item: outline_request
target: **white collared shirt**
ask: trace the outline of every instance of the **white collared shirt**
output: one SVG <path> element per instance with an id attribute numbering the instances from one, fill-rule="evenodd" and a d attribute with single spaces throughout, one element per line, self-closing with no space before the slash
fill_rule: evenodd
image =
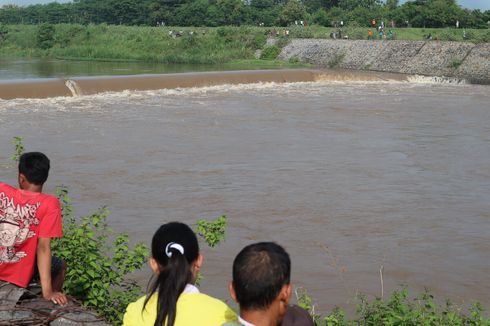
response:
<path id="1" fill-rule="evenodd" d="M 241 316 L 238 316 L 238 323 L 239 321 L 240 325 L 245 326 L 254 326 L 256 325 L 252 324 L 241 318 Z"/>
<path id="2" fill-rule="evenodd" d="M 195 286 L 192 284 L 186 284 L 186 286 L 182 293 L 189 294 L 193 294 L 200 293 L 199 289 Z"/>

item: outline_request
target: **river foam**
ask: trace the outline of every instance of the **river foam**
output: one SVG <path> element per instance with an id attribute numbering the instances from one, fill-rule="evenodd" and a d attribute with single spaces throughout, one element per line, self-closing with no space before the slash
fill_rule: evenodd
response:
<path id="1" fill-rule="evenodd" d="M 298 69 L 294 70 L 274 70 L 240 71 L 193 73 L 150 75 L 100 77 L 85 77 L 66 79 L 42 79 L 22 81 L 0 82 L 0 99 L 8 100 L 22 98 L 41 98 L 72 97 L 119 92 L 122 92 L 125 97 L 128 91 L 164 91 L 170 94 L 186 92 L 205 92 L 211 90 L 215 91 L 221 89 L 226 90 L 251 88 L 256 89 L 274 87 L 279 84 L 304 83 L 336 84 L 341 83 L 354 83 L 367 84 L 371 83 L 384 84 L 402 83 L 429 84 L 467 84 L 464 79 L 388 73 L 345 70 L 319 70 Z"/>

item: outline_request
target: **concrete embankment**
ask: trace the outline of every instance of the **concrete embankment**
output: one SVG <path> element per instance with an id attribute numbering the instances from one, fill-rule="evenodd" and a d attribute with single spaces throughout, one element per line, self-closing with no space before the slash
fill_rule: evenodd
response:
<path id="1" fill-rule="evenodd" d="M 282 60 L 299 59 L 300 61 L 327 67 L 360 70 L 367 70 L 420 75 L 461 78 L 473 83 L 490 84 L 490 43 L 477 44 L 456 42 L 422 41 L 401 41 L 340 40 L 318 39 L 293 39 L 288 45 L 283 48 L 278 58 Z"/>

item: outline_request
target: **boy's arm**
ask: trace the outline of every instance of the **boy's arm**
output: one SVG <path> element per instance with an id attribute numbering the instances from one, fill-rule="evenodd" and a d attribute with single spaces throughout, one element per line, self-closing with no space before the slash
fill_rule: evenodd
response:
<path id="1" fill-rule="evenodd" d="M 50 300 L 57 304 L 64 305 L 68 302 L 66 295 L 62 293 L 58 292 L 53 292 L 52 286 L 51 273 L 51 262 L 52 258 L 51 253 L 51 238 L 38 238 L 37 255 L 37 263 L 39 272 L 42 291 L 43 296 L 45 300 Z"/>

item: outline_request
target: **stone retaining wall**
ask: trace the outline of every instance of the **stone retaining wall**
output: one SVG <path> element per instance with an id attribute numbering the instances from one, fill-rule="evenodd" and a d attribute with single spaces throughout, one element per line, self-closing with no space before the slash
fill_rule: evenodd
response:
<path id="1" fill-rule="evenodd" d="M 490 43 L 476 44 L 459 42 L 411 41 L 396 40 L 392 41 L 309 39 L 294 39 L 283 48 L 277 59 L 286 60 L 296 58 L 303 62 L 334 68 L 382 71 L 433 76 L 462 78 L 475 83 L 490 84 Z"/>

